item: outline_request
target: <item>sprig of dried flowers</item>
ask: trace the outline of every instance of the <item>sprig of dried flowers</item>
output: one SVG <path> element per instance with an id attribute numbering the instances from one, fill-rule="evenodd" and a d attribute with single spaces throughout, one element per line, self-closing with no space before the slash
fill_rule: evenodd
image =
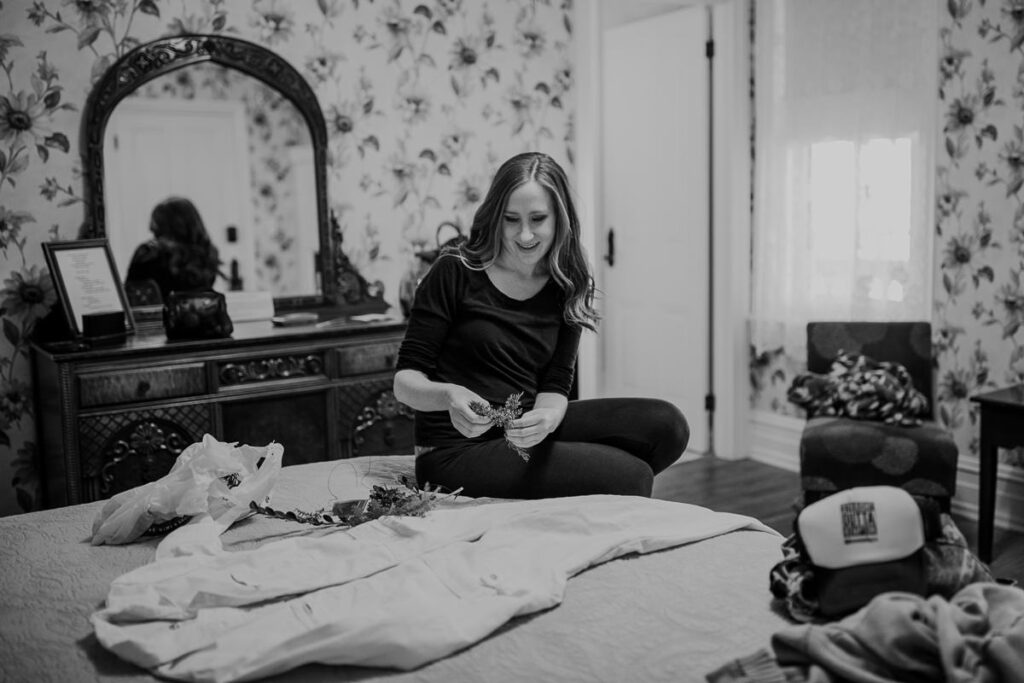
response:
<path id="1" fill-rule="evenodd" d="M 251 501 L 250 507 L 254 512 L 276 518 L 317 526 L 328 526 L 351 527 L 385 516 L 422 516 L 444 499 L 455 497 L 461 492 L 461 488 L 449 493 L 441 493 L 439 488 L 431 489 L 429 483 L 422 489 L 403 475 L 398 486 L 374 485 L 367 499 L 336 501 L 329 512 L 324 508 L 310 512 L 299 510 L 280 511 Z"/>
<path id="2" fill-rule="evenodd" d="M 479 415 L 489 418 L 496 425 L 506 430 L 505 438 L 507 446 L 525 461 L 530 461 L 530 452 L 516 445 L 509 440 L 507 430 L 511 422 L 521 416 L 523 412 L 521 401 L 524 392 L 519 392 L 510 395 L 506 400 L 503 406 L 495 408 L 484 402 L 476 401 L 470 403 L 470 408 Z"/>

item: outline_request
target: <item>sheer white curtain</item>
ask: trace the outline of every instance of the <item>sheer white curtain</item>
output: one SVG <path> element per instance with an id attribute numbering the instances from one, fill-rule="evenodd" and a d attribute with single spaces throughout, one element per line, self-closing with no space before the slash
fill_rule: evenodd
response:
<path id="1" fill-rule="evenodd" d="M 755 175 L 751 335 L 757 353 L 784 345 L 791 358 L 805 357 L 805 324 L 811 320 L 895 320 L 928 319 L 931 302 L 934 149 L 937 138 L 938 4 L 935 0 L 756 0 L 755 51 Z"/>

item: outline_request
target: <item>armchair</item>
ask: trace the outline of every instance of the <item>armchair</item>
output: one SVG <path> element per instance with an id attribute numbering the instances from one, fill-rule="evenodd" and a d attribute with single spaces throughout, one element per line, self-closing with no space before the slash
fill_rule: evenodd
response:
<path id="1" fill-rule="evenodd" d="M 898 363 L 907 369 L 914 386 L 924 396 L 926 408 L 919 425 L 909 426 L 848 417 L 809 414 L 800 439 L 800 473 L 805 505 L 838 491 L 857 486 L 884 485 L 900 486 L 912 494 L 936 499 L 944 511 L 948 511 L 956 485 L 958 450 L 950 432 L 933 421 L 933 372 L 930 323 L 924 322 L 810 322 L 807 327 L 807 368 L 809 373 L 825 374 L 840 351 L 865 355 L 875 360 Z"/>

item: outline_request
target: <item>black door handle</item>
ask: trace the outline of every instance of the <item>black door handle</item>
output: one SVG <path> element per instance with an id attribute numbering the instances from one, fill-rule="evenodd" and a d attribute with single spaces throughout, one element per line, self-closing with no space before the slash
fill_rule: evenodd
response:
<path id="1" fill-rule="evenodd" d="M 607 235 L 607 252 L 603 259 L 608 263 L 609 266 L 614 266 L 615 255 L 614 236 L 614 228 L 609 228 Z"/>

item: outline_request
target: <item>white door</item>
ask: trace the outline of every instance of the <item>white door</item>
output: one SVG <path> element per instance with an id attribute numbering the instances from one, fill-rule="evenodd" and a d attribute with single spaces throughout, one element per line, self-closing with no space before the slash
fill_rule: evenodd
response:
<path id="1" fill-rule="evenodd" d="M 602 396 L 656 396 L 675 403 L 687 418 L 692 433 L 687 452 L 703 454 L 709 449 L 709 433 L 704 398 L 708 390 L 708 69 L 704 51 L 708 33 L 706 8 L 698 6 L 606 29 L 601 44 L 602 151 L 603 224 L 597 236 L 598 256 L 608 256 L 608 230 L 614 234 L 614 261 L 597 260 L 602 266 L 600 281 L 604 319 L 599 337 L 604 376 Z"/>
<path id="2" fill-rule="evenodd" d="M 238 260 L 243 281 L 247 284 L 254 283 L 249 152 L 242 102 L 216 101 L 149 101 L 132 99 L 120 103 L 111 117 L 105 139 L 107 232 L 116 263 L 123 277 L 136 246 L 152 236 L 148 229 L 151 210 L 156 204 L 172 195 L 187 197 L 195 204 L 223 262 L 222 272 L 226 273 L 233 258 Z M 227 226 L 237 226 L 237 241 L 228 243 Z M 226 290 L 226 283 L 219 281 L 214 288 Z"/>

